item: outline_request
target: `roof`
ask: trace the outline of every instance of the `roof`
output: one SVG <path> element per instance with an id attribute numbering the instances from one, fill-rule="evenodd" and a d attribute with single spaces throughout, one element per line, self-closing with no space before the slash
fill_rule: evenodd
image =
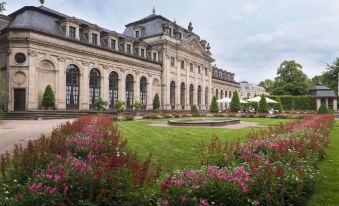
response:
<path id="1" fill-rule="evenodd" d="M 315 86 L 310 89 L 310 94 L 317 97 L 337 97 L 337 96 L 334 91 L 329 88 L 325 86 Z"/>

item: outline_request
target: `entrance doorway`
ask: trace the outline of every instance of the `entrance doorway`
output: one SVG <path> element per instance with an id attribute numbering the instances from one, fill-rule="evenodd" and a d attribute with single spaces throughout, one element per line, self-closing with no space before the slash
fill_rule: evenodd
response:
<path id="1" fill-rule="evenodd" d="M 14 89 L 14 111 L 25 111 L 26 109 L 26 90 L 24 89 Z"/>

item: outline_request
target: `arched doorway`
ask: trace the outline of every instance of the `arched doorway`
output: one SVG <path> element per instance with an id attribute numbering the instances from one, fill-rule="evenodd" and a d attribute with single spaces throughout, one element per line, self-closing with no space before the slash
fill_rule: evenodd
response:
<path id="1" fill-rule="evenodd" d="M 171 109 L 174 110 L 175 108 L 175 83 L 173 80 L 170 84 L 170 101 Z"/>
<path id="2" fill-rule="evenodd" d="M 114 71 L 110 73 L 109 78 L 109 106 L 112 110 L 113 109 L 115 104 L 118 99 L 118 74 Z"/>
<path id="3" fill-rule="evenodd" d="M 185 84 L 183 83 L 181 83 L 180 88 L 180 103 L 183 111 L 185 108 L 185 103 L 186 105 L 185 100 L 185 91 L 186 93 Z"/>
<path id="4" fill-rule="evenodd" d="M 100 98 L 101 79 L 101 76 L 99 70 L 95 68 L 92 68 L 90 72 L 89 89 L 89 99 L 90 109 L 95 109 L 95 103 L 96 99 Z"/>
<path id="5" fill-rule="evenodd" d="M 146 108 L 147 104 L 147 81 L 146 77 L 142 76 L 144 77 L 141 77 L 140 82 L 140 99 L 141 103 L 143 103 L 144 110 Z"/>
<path id="6" fill-rule="evenodd" d="M 80 75 L 78 67 L 72 64 L 68 66 L 66 72 L 66 109 L 71 110 L 78 110 L 79 108 L 79 99 Z"/>
<path id="7" fill-rule="evenodd" d="M 133 95 L 134 88 L 133 90 L 134 82 L 134 80 L 132 75 L 128 74 L 126 77 L 125 89 L 126 95 L 126 108 L 129 109 L 133 109 L 134 100 Z"/>

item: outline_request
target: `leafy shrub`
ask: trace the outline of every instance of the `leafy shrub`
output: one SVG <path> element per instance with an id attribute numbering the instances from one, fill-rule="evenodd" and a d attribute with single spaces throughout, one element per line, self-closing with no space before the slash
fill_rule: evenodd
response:
<path id="1" fill-rule="evenodd" d="M 160 99 L 158 93 L 156 93 L 153 100 L 153 108 L 154 110 L 158 110 L 160 107 Z"/>
<path id="2" fill-rule="evenodd" d="M 108 104 L 108 102 L 103 100 L 101 97 L 100 97 L 96 98 L 96 99 L 94 103 L 94 107 L 95 105 L 96 110 L 100 111 L 104 111 L 107 109 L 105 108 Z"/>
<path id="3" fill-rule="evenodd" d="M 1 204 L 6 205 L 100 205 L 148 205 L 151 199 L 150 189 L 159 175 L 160 169 L 150 169 L 151 165 L 150 157 L 143 162 L 139 161 L 136 155 L 127 149 L 127 141 L 121 138 L 121 134 L 108 116 L 97 116 L 93 117 L 82 117 L 72 123 L 68 122 L 53 130 L 51 138 L 42 137 L 35 141 L 29 141 L 28 146 L 24 148 L 20 145 L 16 145 L 12 155 L 8 153 L 0 155 L 0 181 L 2 186 L 7 185 L 5 190 L 0 190 Z"/>
<path id="4" fill-rule="evenodd" d="M 47 86 L 44 92 L 42 101 L 42 105 L 45 109 L 49 108 L 53 108 L 54 110 L 55 106 L 55 99 L 53 91 L 50 85 L 47 85 Z"/>
<path id="5" fill-rule="evenodd" d="M 283 107 L 281 103 L 280 97 L 277 97 L 276 100 L 278 103 L 275 105 L 278 105 L 274 108 L 277 110 L 281 113 L 283 112 Z"/>
<path id="6" fill-rule="evenodd" d="M 278 97 L 279 97 L 284 110 L 317 110 L 317 108 L 316 97 L 310 95 L 298 96 L 283 95 L 279 96 L 270 96 L 268 97 L 274 100 L 277 101 L 278 101 Z"/>
<path id="7" fill-rule="evenodd" d="M 263 95 L 261 95 L 261 99 L 259 103 L 258 112 L 263 113 L 268 113 L 268 106 L 266 101 L 266 97 Z"/>
<path id="8" fill-rule="evenodd" d="M 118 99 L 115 103 L 114 107 L 115 107 L 118 113 L 121 113 L 125 111 L 126 106 L 126 102 L 119 100 Z"/>
<path id="9" fill-rule="evenodd" d="M 174 118 L 174 116 L 170 114 L 164 114 L 163 116 L 166 118 Z"/>
<path id="10" fill-rule="evenodd" d="M 318 114 L 333 114 L 334 113 L 332 109 L 328 107 L 324 104 L 321 104 L 321 105 L 318 110 L 317 113 Z"/>
<path id="11" fill-rule="evenodd" d="M 139 111 L 140 110 L 144 107 L 144 104 L 143 103 L 139 101 L 135 101 L 134 106 L 135 110 Z"/>
<path id="12" fill-rule="evenodd" d="M 212 101 L 210 107 L 210 112 L 212 113 L 216 113 L 220 110 L 219 109 L 217 101 L 217 98 L 214 96 L 213 95 Z"/>
<path id="13" fill-rule="evenodd" d="M 197 105 L 193 105 L 191 108 L 191 113 L 193 117 L 198 117 L 200 114 L 196 106 Z"/>
<path id="14" fill-rule="evenodd" d="M 329 142 L 329 131 L 335 120 L 333 115 L 308 115 L 302 120 L 297 120 L 264 130 L 258 133 L 253 132 L 248 143 L 241 144 L 240 141 L 223 143 L 215 136 L 209 145 L 200 142 L 199 150 L 202 166 L 199 170 L 187 170 L 179 171 L 166 178 L 161 185 L 161 202 L 170 205 L 291 205 L 305 205 L 307 199 L 313 192 L 318 175 L 317 162 L 325 157 Z"/>
<path id="15" fill-rule="evenodd" d="M 237 112 L 241 110 L 241 108 L 240 99 L 237 91 L 235 91 L 232 98 L 230 105 L 230 110 L 233 112 Z"/>

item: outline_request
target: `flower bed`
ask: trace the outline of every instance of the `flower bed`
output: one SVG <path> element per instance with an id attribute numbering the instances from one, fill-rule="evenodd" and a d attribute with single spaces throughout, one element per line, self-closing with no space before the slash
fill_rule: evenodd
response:
<path id="1" fill-rule="evenodd" d="M 200 170 L 189 170 L 179 171 L 169 176 L 162 182 L 161 187 L 162 205 L 274 205 L 306 205 L 308 199 L 312 193 L 318 173 L 317 166 L 318 161 L 325 157 L 329 141 L 328 136 L 330 128 L 335 120 L 333 115 L 308 115 L 302 120 L 297 120 L 275 127 L 271 127 L 258 133 L 250 134 L 250 140 L 246 145 L 239 142 L 222 144 L 218 138 L 213 139 L 209 146 L 200 145 L 200 154 L 203 165 Z"/>
<path id="2" fill-rule="evenodd" d="M 159 175 L 160 169 L 153 170 L 149 169 L 151 161 L 149 157 L 143 163 L 138 160 L 135 154 L 126 149 L 127 141 L 123 140 L 115 125 L 109 116 L 98 116 L 96 117 L 83 117 L 71 123 L 67 123 L 55 129 L 52 133 L 51 138 L 42 137 L 36 141 L 30 141 L 25 149 L 17 144 L 12 155 L 8 153 L 1 155 L 0 162 L 1 175 L 0 180 L 1 185 L 0 192 L 1 205 L 107 205 L 148 205 L 150 200 L 150 188 Z"/>

